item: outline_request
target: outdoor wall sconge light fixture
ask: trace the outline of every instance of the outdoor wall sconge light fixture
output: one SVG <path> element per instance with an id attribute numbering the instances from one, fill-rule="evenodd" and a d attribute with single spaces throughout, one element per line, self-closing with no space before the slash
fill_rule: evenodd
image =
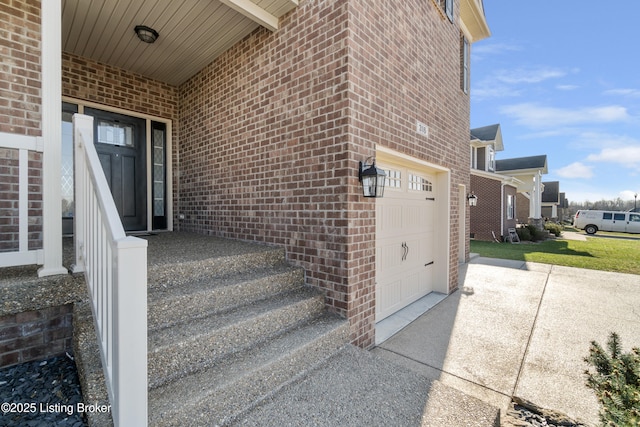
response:
<path id="1" fill-rule="evenodd" d="M 142 41 L 150 44 L 155 42 L 159 36 L 158 32 L 151 28 L 143 25 L 135 26 L 134 30 L 138 38 Z"/>
<path id="2" fill-rule="evenodd" d="M 385 183 L 386 177 L 386 173 L 375 165 L 375 160 L 371 157 L 364 161 L 364 164 L 361 160 L 359 163 L 359 180 L 362 184 L 364 197 L 383 197 Z M 371 164 L 366 163 L 371 159 L 373 159 Z"/>
<path id="3" fill-rule="evenodd" d="M 476 206 L 477 204 L 477 197 L 472 191 L 467 197 L 469 205 L 470 206 Z"/>

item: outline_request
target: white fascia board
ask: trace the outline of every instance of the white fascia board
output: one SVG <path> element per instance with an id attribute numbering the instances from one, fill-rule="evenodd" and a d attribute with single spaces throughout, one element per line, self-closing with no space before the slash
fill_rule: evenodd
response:
<path id="1" fill-rule="evenodd" d="M 219 0 L 224 4 L 253 21 L 273 32 L 277 31 L 279 27 L 279 19 L 254 3 L 249 0 Z"/>

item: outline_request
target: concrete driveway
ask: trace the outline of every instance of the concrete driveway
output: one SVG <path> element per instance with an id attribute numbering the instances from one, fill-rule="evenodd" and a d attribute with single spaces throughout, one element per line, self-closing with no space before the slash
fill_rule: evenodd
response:
<path id="1" fill-rule="evenodd" d="M 588 425 L 596 425 L 598 421 L 598 406 L 594 393 L 585 386 L 584 372 L 587 366 L 583 359 L 588 355 L 591 340 L 595 340 L 604 345 L 611 331 L 619 333 L 625 350 L 640 345 L 640 276 L 513 261 L 480 258 L 461 266 L 460 288 L 397 334 L 373 350 L 377 354 L 484 401 L 505 409 L 514 395 L 543 408 L 558 411 Z"/>

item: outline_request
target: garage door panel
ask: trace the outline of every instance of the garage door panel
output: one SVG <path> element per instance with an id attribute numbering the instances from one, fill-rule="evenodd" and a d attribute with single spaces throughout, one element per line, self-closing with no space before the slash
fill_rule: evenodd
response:
<path id="1" fill-rule="evenodd" d="M 387 240 L 387 242 L 379 245 L 376 251 L 376 255 L 377 269 L 381 269 L 386 272 L 392 274 L 397 273 L 394 270 L 402 268 L 403 249 L 401 245 L 396 243 L 397 242 Z"/>
<path id="2" fill-rule="evenodd" d="M 392 234 L 396 233 L 403 228 L 403 211 L 401 206 L 386 206 L 377 208 L 377 226 L 382 234 Z"/>
<path id="3" fill-rule="evenodd" d="M 435 202 L 433 197 L 434 191 L 432 175 L 422 174 L 432 179 L 415 178 L 418 174 L 413 170 L 410 174 L 408 169 L 396 167 L 394 186 L 386 191 L 384 197 L 376 200 L 376 321 L 381 320 L 432 291 L 433 287 L 433 266 L 428 264 L 433 261 L 435 228 L 434 223 Z"/>

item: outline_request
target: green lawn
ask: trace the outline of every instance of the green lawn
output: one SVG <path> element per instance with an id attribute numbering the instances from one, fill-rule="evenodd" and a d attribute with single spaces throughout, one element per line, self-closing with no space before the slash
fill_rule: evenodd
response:
<path id="1" fill-rule="evenodd" d="M 488 242 L 471 240 L 471 252 L 478 253 L 483 257 L 487 257 L 518 260 L 583 268 L 635 274 L 640 274 L 640 240 L 630 240 L 607 238 L 588 238 L 587 241 L 561 240 L 549 240 L 538 243 L 525 243 L 517 244 Z"/>

